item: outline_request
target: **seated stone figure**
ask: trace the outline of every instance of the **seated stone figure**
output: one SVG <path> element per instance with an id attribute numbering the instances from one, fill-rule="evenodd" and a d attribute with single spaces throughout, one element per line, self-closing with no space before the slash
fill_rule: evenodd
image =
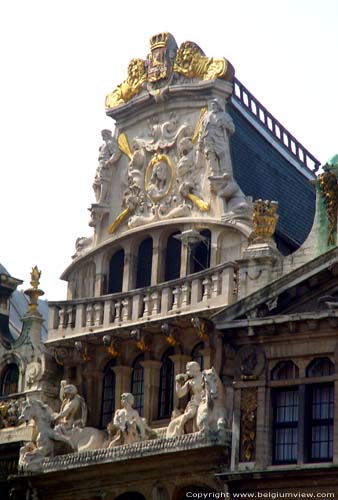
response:
<path id="1" fill-rule="evenodd" d="M 74 385 L 65 383 L 67 381 L 61 381 L 60 388 L 60 392 L 61 408 L 59 413 L 54 415 L 55 428 L 55 432 L 63 434 L 75 427 L 85 427 L 87 416 L 87 407 L 85 401 L 78 393 L 77 389 Z"/>
<path id="2" fill-rule="evenodd" d="M 153 439 L 157 437 L 155 432 L 147 425 L 145 419 L 141 418 L 137 410 L 133 409 L 134 401 L 134 396 L 130 393 L 123 393 L 121 396 L 121 403 L 122 409 L 117 410 L 114 415 L 113 421 L 109 423 L 107 428 L 111 441 L 108 448 L 119 445 L 132 443 L 149 439 Z"/>

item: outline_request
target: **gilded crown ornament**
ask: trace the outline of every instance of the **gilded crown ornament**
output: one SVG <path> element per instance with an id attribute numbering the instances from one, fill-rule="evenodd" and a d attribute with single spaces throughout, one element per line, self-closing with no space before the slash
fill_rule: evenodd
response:
<path id="1" fill-rule="evenodd" d="M 272 240 L 279 217 L 277 213 L 278 206 L 278 202 L 274 201 L 267 200 L 263 200 L 259 199 L 254 202 L 253 223 L 253 243 L 262 242 Z"/>
<path id="2" fill-rule="evenodd" d="M 168 32 L 164 32 L 152 36 L 150 39 L 150 49 L 153 50 L 157 48 L 162 48 L 166 46 L 169 38 L 169 34 Z"/>
<path id="3" fill-rule="evenodd" d="M 175 73 L 186 79 L 211 80 L 220 78 L 231 82 L 234 75 L 234 70 L 231 64 L 224 58 L 208 58 L 199 46 L 191 41 L 186 41 L 178 48 L 175 38 L 169 32 L 162 32 L 150 37 L 150 52 L 146 60 L 138 59 L 132 59 L 129 64 L 127 78 L 106 96 L 105 107 L 109 110 L 126 103 L 144 90 L 157 99 L 168 86 L 175 83 L 172 77 Z"/>

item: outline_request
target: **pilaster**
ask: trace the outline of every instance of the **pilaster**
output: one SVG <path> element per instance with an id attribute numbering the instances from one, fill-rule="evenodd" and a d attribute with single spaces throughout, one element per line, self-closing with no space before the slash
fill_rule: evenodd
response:
<path id="1" fill-rule="evenodd" d="M 120 365 L 111 367 L 115 374 L 115 408 L 117 409 L 121 407 L 121 396 L 123 393 L 130 392 L 131 383 L 132 367 Z"/>
<path id="2" fill-rule="evenodd" d="M 161 362 L 153 360 L 148 360 L 144 361 L 139 362 L 143 368 L 144 372 L 144 416 L 148 424 L 150 425 L 153 419 L 157 417 L 158 402 L 159 392 L 160 378 L 160 374 Z"/>

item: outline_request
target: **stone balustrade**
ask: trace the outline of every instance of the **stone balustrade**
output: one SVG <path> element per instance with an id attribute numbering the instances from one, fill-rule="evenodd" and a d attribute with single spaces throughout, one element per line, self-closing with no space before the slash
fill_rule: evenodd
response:
<path id="1" fill-rule="evenodd" d="M 122 293 L 118 293 L 92 298 L 53 302 L 49 302 L 49 329 L 48 340 L 51 341 L 93 332 L 109 330 L 126 326 L 133 326 L 146 321 L 154 321 L 174 315 L 202 311 L 208 309 L 213 309 L 231 304 L 235 298 L 237 266 L 233 263 L 229 262 L 192 275 L 153 286 Z"/>

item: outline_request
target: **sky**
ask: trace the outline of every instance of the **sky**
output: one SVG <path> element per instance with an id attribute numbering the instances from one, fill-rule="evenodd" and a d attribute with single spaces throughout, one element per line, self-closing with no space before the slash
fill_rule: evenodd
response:
<path id="1" fill-rule="evenodd" d="M 146 59 L 151 35 L 164 31 L 172 32 L 179 46 L 185 40 L 195 41 L 209 57 L 226 57 L 235 67 L 237 77 L 264 106 L 323 164 L 338 151 L 338 47 L 337 36 L 338 0 L 228 0 L 201 2 L 187 0 L 164 2 L 146 0 L 126 3 L 107 0 L 9 0 L 0 3 L 0 41 L 1 47 L 0 110 L 1 262 L 14 277 L 24 280 L 23 289 L 29 287 L 30 270 L 35 264 L 42 270 L 41 285 L 48 300 L 62 300 L 66 298 L 66 285 L 59 278 L 64 269 L 70 264 L 77 236 L 91 236 L 88 207 L 95 201 L 92 186 L 101 141 L 100 132 L 103 128 L 114 128 L 113 120 L 105 115 L 104 102 L 106 94 L 125 78 L 128 62 L 134 57 Z"/>

